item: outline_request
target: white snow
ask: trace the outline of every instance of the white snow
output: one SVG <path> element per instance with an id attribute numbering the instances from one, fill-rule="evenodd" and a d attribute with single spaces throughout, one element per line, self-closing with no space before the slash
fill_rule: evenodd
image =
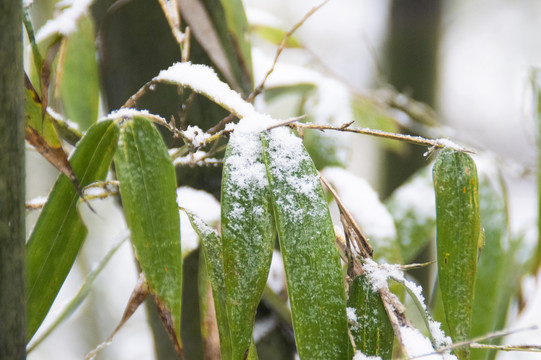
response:
<path id="1" fill-rule="evenodd" d="M 54 34 L 58 34 L 68 36 L 77 29 L 77 20 L 87 13 L 89 7 L 93 2 L 95 0 L 74 0 L 71 5 L 71 6 L 62 11 L 59 16 L 48 21 L 45 25 L 41 27 L 36 36 L 36 43 Z"/>
<path id="2" fill-rule="evenodd" d="M 306 174 L 303 167 L 306 162 L 311 160 L 303 147 L 301 139 L 295 135 L 287 128 L 282 127 L 271 130 L 269 135 L 268 152 L 272 164 L 269 169 L 273 176 L 276 180 L 287 185 L 291 193 L 276 200 L 277 204 L 282 207 L 285 211 L 291 215 L 289 218 L 294 221 L 303 217 L 306 211 L 312 216 L 319 216 L 319 207 L 315 206 L 307 209 L 299 207 L 299 200 L 291 194 L 293 193 L 301 195 L 310 202 L 318 202 L 317 192 L 317 187 L 321 186 L 319 177 L 315 174 Z M 277 188 L 272 190 L 279 191 Z"/>
<path id="3" fill-rule="evenodd" d="M 205 141 L 209 139 L 212 136 L 201 129 L 197 126 L 191 126 L 189 125 L 185 131 L 184 129 L 184 135 L 188 138 L 189 138 L 193 146 L 197 148 L 204 144 Z"/>
<path id="4" fill-rule="evenodd" d="M 400 333 L 406 349 L 406 351 L 410 357 L 430 354 L 435 352 L 435 351 L 429 339 L 424 336 L 416 329 L 412 327 L 408 326 L 401 326 L 400 329 Z M 425 356 L 421 357 L 424 359 L 433 360 L 448 360 L 457 359 L 454 355 L 446 354 L 441 355 L 439 354 L 432 354 L 434 355 Z"/>
<path id="5" fill-rule="evenodd" d="M 115 110 L 109 113 L 106 117 L 99 120 L 100 121 L 111 120 L 123 118 L 132 118 L 136 116 L 148 117 L 149 116 L 158 117 L 161 119 L 165 122 L 167 122 L 162 118 L 156 115 L 152 114 L 147 110 L 140 110 L 132 108 L 120 108 L 122 109 Z"/>
<path id="6" fill-rule="evenodd" d="M 356 313 L 356 309 L 351 307 L 347 307 L 346 309 L 347 313 L 347 317 L 349 321 L 356 323 L 358 322 L 358 318 Z"/>
<path id="7" fill-rule="evenodd" d="M 407 287 L 416 298 L 421 305 L 423 310 L 428 318 L 428 324 L 430 333 L 435 342 L 438 347 L 447 346 L 452 343 L 451 338 L 445 335 L 445 334 L 441 329 L 441 324 L 433 320 L 428 313 L 421 287 L 412 281 L 406 279 L 403 273 L 400 269 L 398 265 L 382 264 L 378 264 L 370 259 L 364 259 L 363 268 L 371 283 L 374 291 L 388 287 L 387 280 L 390 278 L 403 284 Z"/>
<path id="8" fill-rule="evenodd" d="M 230 167 L 232 175 L 231 180 L 232 184 L 239 187 L 254 186 L 255 190 L 260 189 L 268 185 L 265 166 L 262 161 L 256 161 L 262 158 L 262 151 L 260 137 L 260 133 L 270 126 L 274 124 L 274 121 L 268 117 L 260 115 L 244 117 L 236 126 L 230 138 L 229 145 L 231 152 L 230 156 L 226 160 L 226 164 Z"/>
<path id="9" fill-rule="evenodd" d="M 435 211 L 435 194 L 431 177 L 431 171 L 432 165 L 420 174 L 414 177 L 395 191 L 392 196 L 393 212 L 396 218 L 404 218 L 407 212 L 411 212 L 413 216 L 419 224 L 423 224 L 429 221 L 435 221 L 436 214 Z"/>
<path id="10" fill-rule="evenodd" d="M 30 200 L 26 201 L 26 206 L 33 207 L 37 207 L 42 206 L 47 202 L 48 198 L 49 197 L 43 196 L 39 196 Z"/>
<path id="11" fill-rule="evenodd" d="M 345 206 L 351 214 L 366 236 L 381 244 L 382 243 L 388 242 L 396 237 L 396 230 L 393 219 L 386 207 L 380 201 L 378 195 L 365 180 L 342 168 L 336 167 L 330 167 L 324 169 L 321 173 L 324 178 L 333 185 Z"/>
<path id="12" fill-rule="evenodd" d="M 353 356 L 352 360 L 381 360 L 381 357 L 377 356 L 367 356 L 362 353 L 363 352 L 357 351 L 356 350 L 354 357 Z"/>
<path id="13" fill-rule="evenodd" d="M 256 321 L 253 330 L 253 337 L 255 342 L 259 341 L 271 332 L 278 324 L 276 316 L 269 316 L 269 317 Z"/>
<path id="14" fill-rule="evenodd" d="M 207 224 L 211 226 L 215 225 L 220 220 L 220 205 L 216 199 L 210 194 L 204 191 L 195 189 L 188 187 L 181 187 L 177 189 L 177 203 L 182 207 L 187 209 L 199 217 Z M 181 236 L 182 252 L 184 257 L 199 246 L 199 239 L 195 231 L 191 225 L 188 217 L 184 211 L 180 211 Z"/>
<path id="15" fill-rule="evenodd" d="M 242 118 L 256 113 L 253 106 L 242 99 L 240 95 L 219 79 L 217 74 L 212 68 L 205 65 L 197 64 L 192 64 L 189 62 L 175 63 L 166 70 L 162 70 L 153 80 L 154 81 L 169 83 L 189 87 L 196 92 L 205 95 L 218 104 Z"/>
<path id="16" fill-rule="evenodd" d="M 185 156 L 176 158 L 172 161 L 175 166 L 183 165 L 187 165 L 191 166 L 195 165 L 199 166 L 210 165 L 218 165 L 222 163 L 222 160 L 207 157 L 207 152 L 198 150 L 194 153 L 191 153 Z M 179 150 L 177 149 L 169 149 L 169 155 Z"/>
<path id="17" fill-rule="evenodd" d="M 285 290 L 286 286 L 286 280 L 284 266 L 283 262 L 282 257 L 279 251 L 273 249 L 272 259 L 270 268 L 267 280 L 267 285 L 271 288 L 274 293 L 279 294 Z"/>

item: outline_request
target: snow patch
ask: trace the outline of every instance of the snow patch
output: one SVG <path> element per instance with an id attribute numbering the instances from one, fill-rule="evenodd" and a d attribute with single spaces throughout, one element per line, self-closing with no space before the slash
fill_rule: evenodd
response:
<path id="1" fill-rule="evenodd" d="M 354 357 L 353 356 L 352 360 L 381 360 L 381 357 L 377 356 L 368 356 L 359 351 L 356 351 Z"/>
<path id="2" fill-rule="evenodd" d="M 216 199 L 210 194 L 204 191 L 195 189 L 188 187 L 181 187 L 177 189 L 177 203 L 181 206 L 189 210 L 207 224 L 212 226 L 219 222 L 220 218 L 220 205 Z M 184 211 L 180 211 L 181 237 L 182 252 L 184 257 L 185 256 L 199 247 L 199 239 L 195 231 L 192 227 L 188 217 Z"/>
<path id="3" fill-rule="evenodd" d="M 59 16 L 48 21 L 45 25 L 41 27 L 36 36 L 36 42 L 39 42 L 48 37 L 54 34 L 58 34 L 67 36 L 77 30 L 77 22 L 81 17 L 87 13 L 89 7 L 95 0 L 74 0 L 71 5 L 71 6 L 62 11 Z"/>
<path id="4" fill-rule="evenodd" d="M 284 266 L 283 262 L 282 257 L 279 251 L 273 249 L 272 259 L 270 268 L 267 280 L 267 285 L 271 288 L 274 293 L 279 294 L 286 288 L 286 280 Z"/>
<path id="5" fill-rule="evenodd" d="M 334 186 L 345 206 L 351 214 L 366 236 L 380 243 L 387 243 L 396 237 L 396 230 L 392 216 L 384 205 L 380 201 L 378 195 L 365 180 L 342 168 L 336 167 L 330 167 L 324 169 L 321 173 L 324 178 Z"/>
<path id="6" fill-rule="evenodd" d="M 174 64 L 167 69 L 162 71 L 152 80 L 178 85 L 190 87 L 195 92 L 205 95 L 218 104 L 235 113 L 240 117 L 244 117 L 255 114 L 255 109 L 251 104 L 243 100 L 240 95 L 219 79 L 215 71 L 209 66 L 198 64 L 192 64 L 189 62 L 178 63 Z"/>
<path id="7" fill-rule="evenodd" d="M 430 354 L 435 352 L 435 351 L 429 339 L 422 335 L 419 330 L 409 326 L 401 326 L 400 329 L 400 333 L 408 356 L 412 357 Z M 423 359 L 434 360 L 454 360 L 458 359 L 453 355 L 447 354 L 434 354 L 427 356 L 423 356 Z"/>
<path id="8" fill-rule="evenodd" d="M 184 134 L 191 142 L 193 146 L 197 148 L 204 144 L 205 141 L 209 139 L 211 135 L 205 132 L 197 126 L 188 126 L 186 130 L 184 130 Z"/>

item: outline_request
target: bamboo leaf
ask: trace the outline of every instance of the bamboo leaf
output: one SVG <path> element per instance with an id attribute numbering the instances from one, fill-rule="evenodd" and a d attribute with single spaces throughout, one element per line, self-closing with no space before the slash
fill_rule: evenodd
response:
<path id="1" fill-rule="evenodd" d="M 479 192 L 481 224 L 484 230 L 484 245 L 480 253 L 475 288 L 471 337 L 482 336 L 501 329 L 502 321 L 506 316 L 509 302 L 516 290 L 516 281 L 509 281 L 512 276 L 517 273 L 511 244 L 508 233 L 509 220 L 507 214 L 507 207 L 504 190 L 501 183 L 481 175 Z M 493 350 L 481 350 L 473 349 L 471 355 L 472 359 L 482 359 L 487 360 L 495 358 L 497 352 Z M 501 338 L 497 338 L 488 343 L 495 345 L 501 343 Z"/>
<path id="2" fill-rule="evenodd" d="M 477 268 L 478 250 L 478 244 L 481 234 L 479 208 L 477 171 L 474 162 L 468 154 L 444 148 L 438 155 L 433 168 L 433 175 L 436 198 L 437 230 L 437 249 L 438 273 L 442 299 L 451 337 L 455 342 L 470 339 L 474 287 Z M 464 347 L 454 350 L 460 360 L 469 359 L 469 348 Z"/>
<path id="3" fill-rule="evenodd" d="M 25 76 L 25 138 L 42 156 L 58 170 L 66 175 L 72 182 L 77 189 L 80 189 L 78 181 L 74 173 L 68 160 L 67 156 L 62 147 L 55 127 L 50 116 L 47 112 L 42 113 L 42 102 L 27 76 Z"/>
<path id="4" fill-rule="evenodd" d="M 200 1 L 188 0 L 179 0 L 179 7 L 183 17 L 189 26 L 195 38 L 204 50 L 217 69 L 234 89 L 246 96 L 251 92 L 253 87 L 251 51 L 250 43 L 247 35 L 249 28 L 241 0 Z"/>
<path id="5" fill-rule="evenodd" d="M 244 132 L 239 124 L 230 140 L 225 155 L 222 185 L 222 223 L 223 259 L 227 300 L 227 312 L 230 328 L 233 359 L 243 359 L 251 346 L 255 313 L 265 286 L 272 257 L 275 233 L 265 168 L 261 151 L 261 143 L 258 133 Z"/>
<path id="6" fill-rule="evenodd" d="M 87 231 L 77 212 L 78 196 L 77 191 L 65 175 L 61 174 L 56 183 L 28 241 L 26 258 L 27 266 L 27 339 L 30 340 L 43 320 L 74 262 L 80 247 L 86 236 Z M 111 162 L 116 147 L 119 130 L 116 124 L 111 121 L 104 121 L 90 128 L 87 133 L 78 144 L 70 160 L 71 166 L 80 180 L 81 187 L 96 181 L 104 180 Z"/>
<path id="7" fill-rule="evenodd" d="M 180 321 L 182 282 L 182 260 L 180 242 L 180 225 L 178 209 L 176 202 L 176 178 L 174 168 L 160 134 L 150 121 L 142 117 L 136 116 L 132 119 L 126 120 L 122 123 L 118 149 L 114 159 L 120 186 L 120 192 L 127 223 L 131 231 L 131 239 L 138 260 L 148 282 L 150 291 L 164 307 L 165 313 L 169 312 L 173 322 L 173 327 L 177 341 L 180 345 Z"/>
<path id="8" fill-rule="evenodd" d="M 27 348 L 27 354 L 31 352 L 34 349 L 44 340 L 61 324 L 71 316 L 71 315 L 87 297 L 91 290 L 95 280 L 112 257 L 128 237 L 128 234 L 123 233 L 119 240 L 115 243 L 98 264 L 88 275 L 82 284 L 77 293 L 69 302 L 51 325 L 49 325 L 45 331 Z"/>
<path id="9" fill-rule="evenodd" d="M 207 271 L 210 281 L 213 295 L 220 340 L 220 347 L 223 360 L 231 359 L 231 342 L 229 326 L 226 307 L 226 295 L 222 248 L 222 241 L 216 230 L 212 228 L 196 215 L 188 211 L 186 211 L 192 225 L 202 242 Z"/>
<path id="10" fill-rule="evenodd" d="M 349 349 L 344 282 L 338 250 L 334 247 L 335 236 L 328 208 L 320 181 L 312 161 L 302 144 L 301 140 L 282 127 L 262 135 L 264 158 L 272 196 L 272 202 L 286 274 L 288 290 L 298 353 L 301 359 L 346 359 Z"/>
<path id="11" fill-rule="evenodd" d="M 348 311 L 355 311 L 356 322 L 350 326 L 357 350 L 368 356 L 378 356 L 382 359 L 391 359 L 392 355 L 394 336 L 393 330 L 379 293 L 373 291 L 372 286 L 370 282 L 365 275 L 359 275 L 354 278 L 349 288 L 348 307 Z"/>
<path id="12" fill-rule="evenodd" d="M 283 40 L 286 36 L 286 31 L 282 29 L 273 26 L 258 24 L 250 26 L 253 32 L 254 32 L 262 38 L 277 46 L 279 46 Z M 297 38 L 293 36 L 288 36 L 285 45 L 286 48 L 301 48 L 302 46 L 301 42 Z"/>
<path id="13" fill-rule="evenodd" d="M 78 124 L 83 131 L 93 124 L 98 119 L 99 99 L 99 79 L 94 32 L 94 27 L 91 19 L 86 16 L 82 16 L 77 23 L 77 31 L 72 33 L 66 38 L 63 41 L 60 59 L 61 69 L 58 74 L 60 78 L 60 91 L 65 112 L 68 118 Z"/>

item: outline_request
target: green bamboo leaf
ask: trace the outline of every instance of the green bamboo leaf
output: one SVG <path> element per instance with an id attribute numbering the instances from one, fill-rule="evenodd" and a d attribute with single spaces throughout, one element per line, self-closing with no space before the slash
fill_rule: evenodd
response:
<path id="1" fill-rule="evenodd" d="M 224 360 L 231 359 L 231 342 L 229 324 L 227 317 L 225 280 L 224 271 L 222 249 L 222 241 L 216 230 L 212 228 L 196 215 L 188 211 L 186 211 L 193 228 L 201 239 L 208 276 L 210 281 L 214 299 L 214 304 L 219 332 L 221 353 Z"/>
<path id="2" fill-rule="evenodd" d="M 255 119 L 244 119 L 237 127 L 229 142 L 225 155 L 222 185 L 222 224 L 223 256 L 227 302 L 227 309 L 231 338 L 233 359 L 243 359 L 250 346 L 255 314 L 265 286 L 272 257 L 275 233 L 267 178 L 261 150 L 261 143 L 258 133 L 243 130 L 242 125 Z"/>
<path id="3" fill-rule="evenodd" d="M 83 131 L 90 126 L 98 119 L 99 99 L 99 79 L 94 32 L 94 27 L 91 19 L 85 15 L 79 19 L 77 26 L 77 31 L 72 33 L 69 37 L 64 40 L 62 49 L 60 62 L 62 67 L 61 72 L 58 76 L 60 77 L 60 91 L 65 112 L 68 118 L 77 123 Z"/>
<path id="4" fill-rule="evenodd" d="M 77 206 L 79 197 L 77 191 L 63 173 L 58 179 L 28 241 L 26 258 L 27 268 L 27 283 L 26 287 L 27 305 L 27 339 L 30 340 L 43 320 L 67 275 L 86 236 L 87 231 L 77 212 Z M 118 126 L 112 121 L 104 121 L 91 127 L 78 144 L 70 160 L 71 165 L 79 180 L 82 187 L 96 181 L 104 180 L 111 162 L 116 146 L 119 134 Z"/>
<path id="5" fill-rule="evenodd" d="M 146 118 L 136 116 L 132 119 L 126 120 L 122 123 L 118 149 L 114 159 L 120 186 L 120 192 L 127 223 L 131 231 L 131 239 L 138 260 L 149 284 L 151 293 L 155 295 L 170 313 L 172 317 L 175 335 L 180 344 L 180 321 L 182 282 L 182 260 L 180 242 L 180 225 L 178 208 L 176 202 L 176 180 L 175 171 L 160 133 Z"/>
<path id="6" fill-rule="evenodd" d="M 437 249 L 438 273 L 442 299 L 451 337 L 455 342 L 469 339 L 471 326 L 474 288 L 477 267 L 479 240 L 481 234 L 480 223 L 477 173 L 475 164 L 469 155 L 449 149 L 443 149 L 438 155 L 433 168 L 433 175 L 436 198 L 437 230 Z M 460 360 L 469 359 L 469 348 L 464 347 L 454 350 Z"/>
<path id="7" fill-rule="evenodd" d="M 282 29 L 272 26 L 260 24 L 256 24 L 251 26 L 252 31 L 258 35 L 262 38 L 277 46 L 279 46 L 282 42 L 286 36 L 286 31 Z M 302 46 L 301 42 L 297 38 L 293 36 L 288 36 L 285 45 L 286 48 L 301 48 Z"/>
<path id="8" fill-rule="evenodd" d="M 294 329 L 298 353 L 301 359 L 346 359 L 349 349 L 344 281 L 338 252 L 334 245 L 335 237 L 333 226 L 321 184 L 313 163 L 302 144 L 301 140 L 284 128 L 278 128 L 262 134 L 264 158 L 272 196 L 272 200 L 286 275 Z"/>
<path id="9" fill-rule="evenodd" d="M 25 138 L 41 155 L 61 172 L 68 176 L 76 188 L 80 189 L 78 181 L 75 174 L 72 169 L 66 154 L 63 149 L 58 136 L 56 127 L 53 123 L 53 119 L 47 111 L 43 113 L 42 102 L 27 76 L 25 76 Z"/>
<path id="10" fill-rule="evenodd" d="M 357 350 L 368 356 L 378 356 L 382 359 L 392 359 L 392 354 L 394 337 L 394 333 L 379 293 L 373 291 L 370 281 L 364 275 L 360 275 L 355 277 L 349 288 L 348 307 L 348 317 L 355 322 L 350 325 L 351 332 L 354 339 Z"/>
<path id="11" fill-rule="evenodd" d="M 87 276 L 75 296 L 71 299 L 51 325 L 50 324 L 44 332 L 27 348 L 27 354 L 31 352 L 34 349 L 44 340 L 61 324 L 71 316 L 83 301 L 84 301 L 91 290 L 95 280 L 112 257 L 128 237 L 128 234 L 122 234 L 121 238 L 115 243 L 98 264 Z"/>
<path id="12" fill-rule="evenodd" d="M 506 317 L 509 302 L 514 293 L 512 289 L 514 281 L 508 282 L 509 274 L 516 273 L 516 268 L 510 268 L 507 264 L 514 264 L 511 244 L 508 233 L 509 220 L 507 214 L 507 206 L 503 184 L 495 179 L 489 179 L 481 174 L 479 191 L 480 213 L 481 223 L 484 230 L 484 245 L 480 253 L 475 288 L 471 336 L 476 338 L 501 329 L 501 319 Z M 497 352 L 493 350 L 486 350 L 472 349 L 471 358 L 487 360 L 494 359 Z M 490 340 L 489 344 L 497 344 L 501 343 L 501 338 Z"/>
<path id="13" fill-rule="evenodd" d="M 232 88 L 246 96 L 250 94 L 253 88 L 251 49 L 248 33 L 249 28 L 241 0 L 222 0 L 218 1 L 210 0 L 197 1 L 185 0 L 179 0 L 179 7 L 183 18 L 190 27 L 194 37 L 212 62 L 217 71 L 221 73 Z"/>

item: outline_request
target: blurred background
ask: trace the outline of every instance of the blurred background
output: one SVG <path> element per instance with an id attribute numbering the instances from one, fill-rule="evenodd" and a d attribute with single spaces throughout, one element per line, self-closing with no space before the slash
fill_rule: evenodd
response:
<path id="1" fill-rule="evenodd" d="M 448 137 L 461 144 L 476 150 L 479 156 L 498 163 L 503 172 L 508 190 L 511 233 L 523 235 L 528 245 L 525 251 L 533 251 L 537 237 L 536 183 L 537 145 L 536 105 L 532 90 L 533 74 L 541 62 L 541 3 L 537 0 L 331 0 L 303 24 L 294 35 L 300 46 L 285 50 L 278 64 L 316 72 L 359 94 L 402 94 L 397 98 L 408 102 L 417 101 L 427 104 L 435 110 L 421 112 L 429 115 L 426 121 L 438 123 L 437 130 L 427 130 L 426 135 Z M 79 359 L 109 336 L 120 319 L 137 277 L 131 246 L 126 241 L 97 279 L 94 288 L 81 307 L 42 344 L 29 354 L 29 359 Z M 369 182 L 383 200 L 427 160 L 421 155 L 427 149 L 405 145 L 399 153 L 390 151 L 371 138 L 358 136 L 351 139 L 353 150 L 347 155 L 350 169 Z M 122 213 L 113 199 L 93 201 L 96 215 L 81 207 L 90 232 L 79 257 L 44 324 L 51 323 L 66 302 L 77 292 L 82 280 L 118 239 L 126 228 Z M 154 359 L 155 355 L 152 335 L 147 324 L 146 310 L 141 308 L 118 333 L 113 342 L 98 355 L 97 359 Z M 251 25 L 268 25 L 285 30 L 290 28 L 320 1 L 302 0 L 245 0 L 244 4 Z M 518 304 L 512 304 L 507 327 L 513 329 L 541 323 L 541 284 L 530 278 L 523 281 L 525 309 L 518 315 Z M 47 195 L 58 173 L 35 153 L 30 150 L 27 154 L 27 200 Z M 107 98 L 102 99 L 103 115 L 119 107 L 141 85 L 135 80 L 113 80 L 103 84 Z M 255 84 L 259 82 L 269 67 L 278 46 L 253 33 L 252 38 Z M 127 78 L 146 77 L 145 82 L 179 58 L 163 49 L 153 55 L 159 59 L 143 74 L 132 74 L 129 67 L 113 69 Z M 56 13 L 54 1 L 36 0 L 32 6 L 33 23 L 37 30 Z M 294 111 L 295 101 L 284 99 L 268 107 L 262 100 L 255 104 L 277 118 L 288 118 Z M 540 330 L 519 333 L 504 340 L 506 344 L 536 343 L 541 337 Z M 98 20 L 114 1 L 95 1 L 90 10 Z M 514 352 L 499 354 L 498 359 L 539 359 L 540 355 Z M 159 29 L 148 30 L 140 39 L 162 44 Z M 400 131 L 422 125 L 397 113 L 397 117 L 403 121 Z M 269 84 L 282 82 L 278 66 L 276 73 L 269 77 Z M 29 233 L 39 212 L 27 215 Z M 144 0 L 116 1 L 119 8 Z M 339 103 L 339 95 L 330 91 L 326 96 Z M 123 83 L 124 90 L 115 88 L 115 81 Z M 111 23 L 110 30 L 123 25 Z"/>

